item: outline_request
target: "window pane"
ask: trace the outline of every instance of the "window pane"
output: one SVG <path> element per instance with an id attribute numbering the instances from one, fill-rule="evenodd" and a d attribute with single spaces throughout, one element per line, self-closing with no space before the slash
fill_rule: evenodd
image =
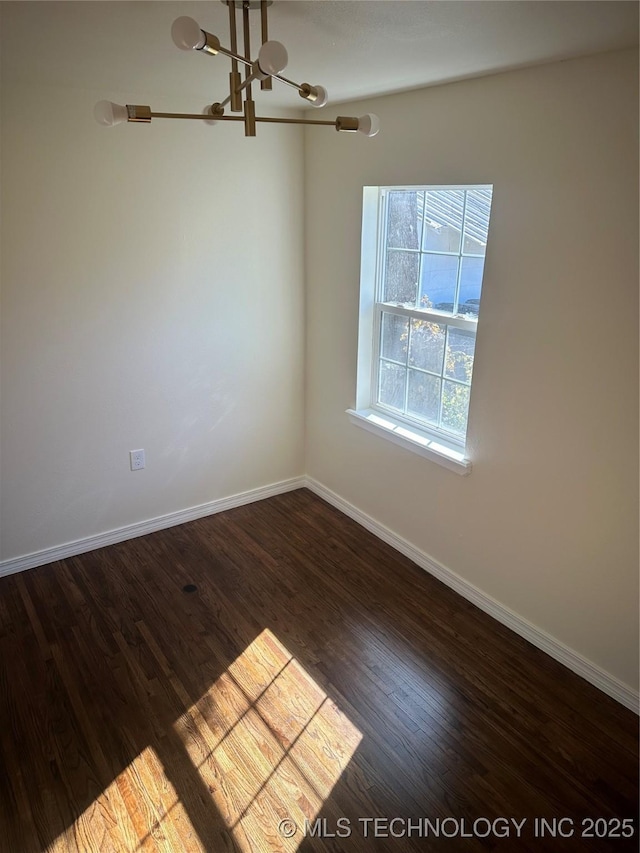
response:
<path id="1" fill-rule="evenodd" d="M 467 190 L 463 252 L 484 255 L 486 250 L 492 194 L 492 189 Z"/>
<path id="2" fill-rule="evenodd" d="M 470 391 L 470 386 L 461 385 L 451 382 L 445 380 L 443 384 L 443 400 L 442 419 L 441 426 L 446 429 L 463 436 L 466 434 Z"/>
<path id="3" fill-rule="evenodd" d="M 467 383 L 471 383 L 473 366 L 475 343 L 475 333 L 464 330 L 448 327 L 445 367 L 445 376 Z"/>
<path id="4" fill-rule="evenodd" d="M 461 264 L 460 285 L 459 300 L 459 313 L 468 313 L 477 316 L 479 310 L 484 264 L 484 258 L 461 257 Z"/>
<path id="5" fill-rule="evenodd" d="M 445 327 L 425 320 L 411 320 L 411 329 L 409 359 L 409 365 L 415 367 L 441 374 L 442 370 L 445 344 Z"/>
<path id="6" fill-rule="evenodd" d="M 419 417 L 431 423 L 437 424 L 439 410 L 441 383 L 439 378 L 415 371 L 409 369 L 409 378 L 408 401 L 407 409 L 408 413 Z"/>
<path id="7" fill-rule="evenodd" d="M 458 260 L 456 256 L 425 254 L 423 258 L 421 283 L 420 302 L 419 307 L 428 308 L 434 308 L 445 311 L 453 311 L 458 269 Z"/>
<path id="8" fill-rule="evenodd" d="M 404 409 L 406 374 L 406 369 L 401 366 L 381 360 L 380 364 L 379 387 L 379 402 L 402 411 Z"/>
<path id="9" fill-rule="evenodd" d="M 425 223 L 423 249 L 442 252 L 450 252 L 459 253 L 460 249 L 462 226 L 462 216 L 464 204 L 464 190 L 432 190 L 426 192 L 425 209 L 424 213 Z"/>
<path id="10" fill-rule="evenodd" d="M 387 212 L 387 246 L 395 248 L 420 249 L 421 229 L 422 225 L 418 210 L 422 210 L 424 192 L 415 192 L 397 191 L 388 193 Z"/>
<path id="11" fill-rule="evenodd" d="M 382 334 L 381 351 L 383 357 L 397 361 L 406 365 L 408 337 L 408 326 L 409 322 L 407 318 L 393 314 L 383 313 L 382 318 Z"/>
<path id="12" fill-rule="evenodd" d="M 419 254 L 402 251 L 391 251 L 387 251 L 384 287 L 383 301 L 415 305 L 419 270 Z"/>

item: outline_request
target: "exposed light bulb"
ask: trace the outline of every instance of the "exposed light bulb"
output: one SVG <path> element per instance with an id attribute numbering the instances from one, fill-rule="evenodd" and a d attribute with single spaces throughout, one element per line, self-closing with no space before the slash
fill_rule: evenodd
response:
<path id="1" fill-rule="evenodd" d="M 266 77 L 271 75 L 278 74 L 287 66 L 288 60 L 287 50 L 283 44 L 277 41 L 267 41 L 261 46 L 258 56 L 258 61 L 259 71 Z M 256 76 L 260 77 L 260 73 Z"/>
<path id="2" fill-rule="evenodd" d="M 315 90 L 316 94 L 315 100 L 310 101 L 311 106 L 317 108 L 325 106 L 328 102 L 328 92 L 323 86 L 317 85 L 312 88 Z"/>
<path id="3" fill-rule="evenodd" d="M 310 105 L 314 107 L 322 107 L 326 105 L 328 101 L 328 94 L 326 89 L 320 85 L 314 86 L 304 82 L 299 88 L 299 95 L 305 100 L 309 101 Z"/>
<path id="4" fill-rule="evenodd" d="M 117 104 L 106 100 L 102 100 L 95 105 L 94 110 L 94 117 L 97 122 L 104 126 L 111 126 L 128 121 L 128 111 L 126 106 Z"/>
<path id="5" fill-rule="evenodd" d="M 203 124 L 218 124 L 217 119 L 224 115 L 224 108 L 217 100 L 215 104 L 209 104 L 202 110 L 202 114 L 207 116 Z"/>
<path id="6" fill-rule="evenodd" d="M 205 35 L 198 24 L 193 18 L 186 16 L 180 16 L 172 23 L 171 34 L 174 43 L 179 49 L 183 50 L 202 49 L 206 43 L 206 39 Z"/>
<path id="7" fill-rule="evenodd" d="M 374 114 L 366 114 L 358 118 L 358 126 L 357 130 L 368 137 L 373 137 L 380 131 L 380 122 L 378 116 Z"/>

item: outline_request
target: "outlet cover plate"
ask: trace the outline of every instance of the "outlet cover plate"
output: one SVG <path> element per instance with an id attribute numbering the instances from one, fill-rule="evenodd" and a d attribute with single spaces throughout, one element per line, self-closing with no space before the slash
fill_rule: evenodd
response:
<path id="1" fill-rule="evenodd" d="M 130 451 L 130 467 L 132 471 L 144 469 L 145 467 L 145 453 L 144 449 Z"/>

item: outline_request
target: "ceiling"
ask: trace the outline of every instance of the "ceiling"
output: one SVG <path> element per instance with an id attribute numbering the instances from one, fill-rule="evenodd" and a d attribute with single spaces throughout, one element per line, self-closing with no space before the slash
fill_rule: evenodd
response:
<path id="1" fill-rule="evenodd" d="M 270 37 L 284 42 L 289 52 L 289 64 L 284 73 L 296 81 L 325 85 L 333 102 L 411 89 L 570 57 L 638 45 L 638 3 L 591 0 L 438 0 L 276 0 L 269 10 Z M 92 89 L 115 101 L 121 94 L 153 94 L 152 109 L 191 111 L 226 96 L 229 60 L 177 50 L 170 38 L 171 23 L 178 15 L 190 15 L 229 47 L 228 10 L 220 1 L 144 2 L 1 2 L 3 81 Z M 275 84 L 273 92 L 258 94 L 262 105 L 299 108 L 304 105 L 291 88 Z M 254 50 L 259 41 L 259 13 L 252 12 Z"/>

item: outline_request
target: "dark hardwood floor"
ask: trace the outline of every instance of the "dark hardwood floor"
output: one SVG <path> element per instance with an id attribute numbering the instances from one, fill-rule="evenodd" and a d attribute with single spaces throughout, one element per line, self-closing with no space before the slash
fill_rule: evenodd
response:
<path id="1" fill-rule="evenodd" d="M 638 849 L 638 724 L 635 716 L 474 607 L 308 491 L 301 490 L 0 580 L 0 850 L 15 853 L 31 851 L 312 851 L 610 851 Z"/>

